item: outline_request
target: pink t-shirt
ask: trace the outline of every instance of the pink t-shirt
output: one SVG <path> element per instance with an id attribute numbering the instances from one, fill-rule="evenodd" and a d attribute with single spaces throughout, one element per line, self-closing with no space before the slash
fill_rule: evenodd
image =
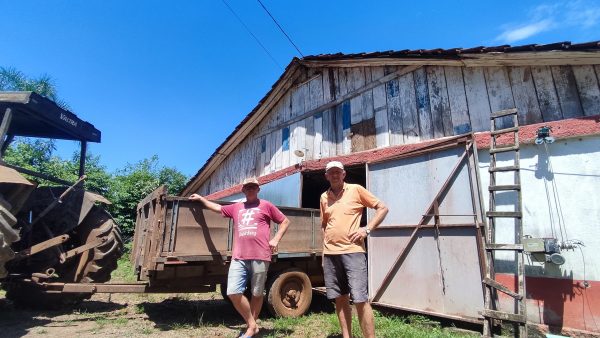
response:
<path id="1" fill-rule="evenodd" d="M 267 261 L 271 261 L 271 253 L 269 245 L 270 235 L 270 224 L 271 220 L 279 224 L 283 222 L 286 218 L 280 210 L 267 200 L 259 200 L 252 203 L 241 202 L 221 207 L 221 212 L 224 217 L 233 218 L 234 224 L 234 235 L 233 258 L 242 260 L 253 259 Z"/>

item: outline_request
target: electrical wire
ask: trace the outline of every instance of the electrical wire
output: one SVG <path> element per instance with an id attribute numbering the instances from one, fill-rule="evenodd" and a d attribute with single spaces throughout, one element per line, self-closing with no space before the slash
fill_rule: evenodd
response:
<path id="1" fill-rule="evenodd" d="M 256 35 L 252 33 L 252 32 L 249 28 L 242 20 L 233 9 L 225 0 L 221 0 L 236 18 L 244 27 L 246 30 L 255 40 L 270 58 L 279 68 L 283 68 L 276 60 L 263 44 L 261 42 Z"/>
<path id="2" fill-rule="evenodd" d="M 551 181 L 552 187 L 554 200 L 557 211 L 557 216 L 558 224 L 561 234 L 561 238 L 563 235 L 562 242 L 569 241 L 565 222 L 559 195 L 558 192 L 558 188 L 556 182 L 556 177 Z M 544 142 L 544 147 L 546 152 L 548 163 L 549 172 L 554 173 L 552 163 L 550 157 L 550 153 L 546 142 Z"/>
<path id="3" fill-rule="evenodd" d="M 578 240 L 573 240 L 573 242 L 578 242 L 575 244 L 579 244 L 577 246 L 580 251 L 582 257 L 583 267 L 583 288 L 584 286 L 583 292 L 584 292 L 590 287 L 588 282 L 586 278 L 586 266 L 585 257 L 583 251 L 582 246 L 584 246 L 583 242 L 582 242 Z M 594 316 L 591 316 L 593 322 L 596 329 L 597 331 L 598 329 L 598 325 L 595 320 Z M 589 297 L 583 297 L 587 298 L 588 303 L 588 307 L 590 307 L 589 301 Z M 585 321 L 585 316 L 584 318 L 584 323 Z"/>
<path id="4" fill-rule="evenodd" d="M 286 33 L 282 27 L 273 16 L 265 6 L 262 2 L 261 0 L 257 0 L 262 7 L 269 16 L 270 16 L 273 21 L 281 31 L 286 37 L 288 40 L 298 52 L 303 58 L 304 56 L 303 54 L 297 46 L 292 40 L 290 36 Z"/>

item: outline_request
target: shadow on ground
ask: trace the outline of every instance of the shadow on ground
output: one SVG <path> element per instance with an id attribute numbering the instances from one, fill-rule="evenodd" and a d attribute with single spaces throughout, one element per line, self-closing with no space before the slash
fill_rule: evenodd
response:
<path id="1" fill-rule="evenodd" d="M 221 326 L 236 330 L 244 328 L 244 322 L 232 305 L 228 302 L 220 298 L 208 300 L 191 300 L 183 298 L 172 298 L 157 302 L 146 302 L 139 304 L 150 321 L 154 322 L 156 328 L 165 331 L 176 329 L 183 326 L 200 327 L 216 327 Z M 335 310 L 333 304 L 324 297 L 318 294 L 314 294 L 308 313 L 331 313 Z M 273 318 L 264 305 L 259 319 L 268 320 Z M 268 335 L 273 331 L 264 327 L 261 331 L 261 335 Z M 286 334 L 280 330 L 279 334 Z M 290 331 L 286 333 L 288 334 L 294 333 Z"/>
<path id="2" fill-rule="evenodd" d="M 74 326 L 76 321 L 86 321 L 93 320 L 93 314 L 115 311 L 124 308 L 125 305 L 110 302 L 94 301 L 86 301 L 77 305 L 56 310 L 41 310 L 16 308 L 12 302 L 4 298 L 0 298 L 0 331 L 2 337 L 21 337 L 29 333 L 32 329 L 44 326 L 52 323 L 53 327 L 66 326 Z M 91 318 L 81 318 L 62 323 L 52 320 L 52 318 L 64 315 L 69 315 L 76 312 L 89 314 Z"/>

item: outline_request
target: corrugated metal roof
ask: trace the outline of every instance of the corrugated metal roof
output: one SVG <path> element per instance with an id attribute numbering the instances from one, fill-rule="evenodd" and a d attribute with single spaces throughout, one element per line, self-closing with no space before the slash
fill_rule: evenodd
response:
<path id="1" fill-rule="evenodd" d="M 386 51 L 353 53 L 349 54 L 340 53 L 330 54 L 323 54 L 306 56 L 301 59 L 294 57 L 277 81 L 273 84 L 271 88 L 255 107 L 236 127 L 233 131 L 214 152 L 208 159 L 199 171 L 191 178 L 182 191 L 183 192 L 192 184 L 226 144 L 259 109 L 265 101 L 282 81 L 287 73 L 300 62 L 323 61 L 350 60 L 387 58 L 411 58 L 436 59 L 459 59 L 466 54 L 477 54 L 510 53 L 563 51 L 600 51 L 600 40 L 574 44 L 569 41 L 559 42 L 547 44 L 532 44 L 516 46 L 505 45 L 495 46 L 480 46 L 468 48 L 428 49 L 401 50 L 397 51 L 392 50 Z"/>
<path id="2" fill-rule="evenodd" d="M 459 57 L 464 54 L 499 53 L 536 52 L 551 51 L 579 51 L 600 49 L 600 41 L 587 42 L 583 43 L 573 44 L 568 41 L 560 42 L 548 44 L 534 44 L 515 46 L 506 45 L 496 46 L 482 46 L 467 48 L 453 48 L 445 49 L 439 48 L 427 50 L 423 49 L 392 51 L 394 50 L 379 52 L 367 52 L 348 54 L 339 53 L 333 54 L 323 54 L 307 56 L 302 59 L 304 61 L 323 61 L 353 59 L 390 58 L 397 58 L 408 57 L 412 58 L 419 57 L 424 57 L 428 58 L 435 57 Z"/>

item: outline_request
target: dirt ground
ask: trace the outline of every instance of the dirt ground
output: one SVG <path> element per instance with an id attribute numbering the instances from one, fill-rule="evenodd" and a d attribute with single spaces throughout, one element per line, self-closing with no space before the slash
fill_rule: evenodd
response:
<path id="1" fill-rule="evenodd" d="M 0 296 L 0 337 L 167 337 L 238 337 L 245 325 L 233 307 L 220 296 L 219 292 L 200 294 L 139 295 L 131 294 L 98 294 L 74 307 L 56 311 L 37 311 L 16 309 L 11 302 Z M 267 314 L 264 308 L 259 324 L 262 328 L 259 336 L 266 337 L 327 337 L 319 327 L 327 324 L 318 321 L 286 331 L 274 328 L 275 320 Z M 309 313 L 333 312 L 332 304 L 316 293 Z"/>

